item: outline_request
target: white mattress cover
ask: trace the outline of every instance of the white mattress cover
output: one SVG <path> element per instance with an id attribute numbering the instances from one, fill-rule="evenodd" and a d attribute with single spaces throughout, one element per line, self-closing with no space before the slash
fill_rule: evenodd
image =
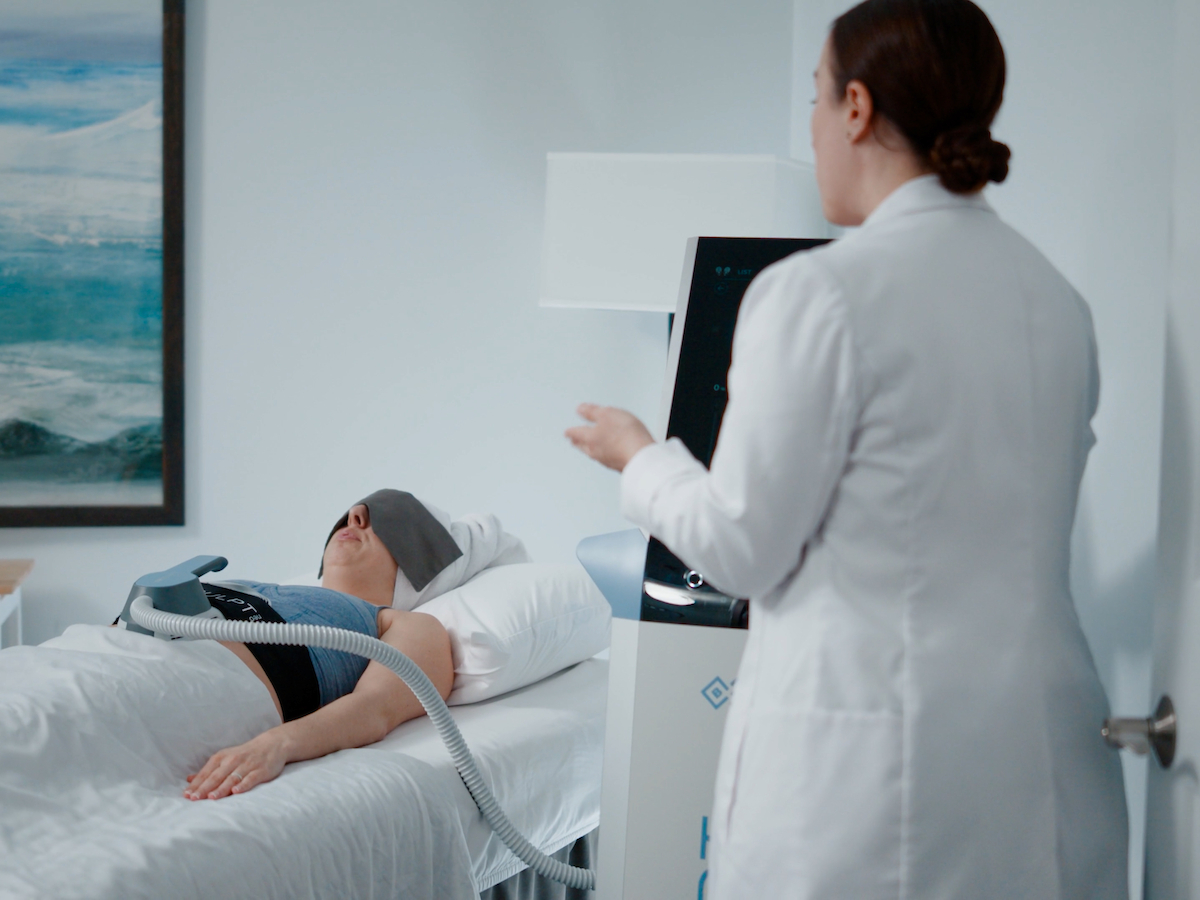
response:
<path id="1" fill-rule="evenodd" d="M 280 778 L 240 797 L 192 803 L 181 798 L 182 774 L 197 763 L 181 758 L 179 749 L 224 728 L 219 745 L 247 739 L 275 715 L 263 687 L 231 653 L 211 642 L 164 642 L 97 626 L 77 626 L 40 648 L 11 648 L 0 652 L 0 895 L 7 897 L 387 897 L 466 898 L 524 868 L 485 826 L 427 719 L 407 723 L 378 744 L 291 765 Z M 455 709 L 456 720 L 504 809 L 536 846 L 549 853 L 597 827 L 607 663 L 590 659 L 542 682 L 480 704 Z M 144 714 L 120 717 L 131 707 L 145 706 Z"/>
<path id="2" fill-rule="evenodd" d="M 604 659 L 589 659 L 538 683 L 483 702 L 453 708 L 455 719 L 502 808 L 520 831 L 545 853 L 553 852 L 598 827 L 608 664 Z M 375 747 L 427 762 L 447 778 L 463 827 L 477 889 L 481 891 L 526 868 L 492 833 L 458 776 L 440 739 L 426 719 L 405 723 Z"/>

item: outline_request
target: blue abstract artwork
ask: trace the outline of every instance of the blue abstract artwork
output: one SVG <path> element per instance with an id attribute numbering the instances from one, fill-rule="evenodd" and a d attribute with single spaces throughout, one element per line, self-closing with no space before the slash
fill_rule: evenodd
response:
<path id="1" fill-rule="evenodd" d="M 155 506 L 163 502 L 163 86 L 161 1 L 118 0 L 81 3 L 64 0 L 5 0 L 0 25 L 0 507 Z"/>

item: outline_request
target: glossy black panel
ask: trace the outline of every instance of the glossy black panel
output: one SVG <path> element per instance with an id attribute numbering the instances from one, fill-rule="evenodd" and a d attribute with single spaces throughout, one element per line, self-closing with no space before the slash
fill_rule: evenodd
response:
<path id="1" fill-rule="evenodd" d="M 764 269 L 791 254 L 825 244 L 827 240 L 771 238 L 699 238 L 685 320 L 673 324 L 683 329 L 667 432 L 667 437 L 678 437 L 706 467 L 711 462 L 727 402 L 727 377 L 731 360 L 733 336 L 741 303 L 750 282 Z M 644 578 L 671 587 L 686 587 L 696 602 L 688 606 L 666 603 L 643 594 L 641 620 L 725 627 L 747 627 L 746 601 L 725 596 L 704 583 L 694 588 L 686 584 L 691 569 L 655 538 L 650 541 Z M 691 581 L 694 586 L 702 573 L 692 573 Z"/>

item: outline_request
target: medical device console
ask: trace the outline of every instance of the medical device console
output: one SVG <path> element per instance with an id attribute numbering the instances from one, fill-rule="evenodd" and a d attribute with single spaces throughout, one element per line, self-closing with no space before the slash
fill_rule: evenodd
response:
<path id="1" fill-rule="evenodd" d="M 632 900 L 644 897 L 704 897 L 712 788 L 724 725 L 748 628 L 748 601 L 721 593 L 659 542 L 635 529 L 583 539 L 576 554 L 613 609 L 601 811 L 604 833 L 597 866 L 597 900 Z M 742 299 L 752 279 L 766 267 L 790 254 L 828 243 L 821 239 L 739 238 L 700 237 L 689 240 L 672 331 L 661 418 L 664 438 L 677 437 L 705 467 L 711 463 L 725 411 L 734 332 Z"/>
<path id="2" fill-rule="evenodd" d="M 416 696 L 446 747 L 466 787 L 485 820 L 505 845 L 536 873 L 577 889 L 594 889 L 595 877 L 591 870 L 567 865 L 544 855 L 516 830 L 494 798 L 444 701 L 425 673 L 402 652 L 382 641 L 354 631 L 324 626 L 226 620 L 210 605 L 197 576 L 226 568 L 227 559 L 215 556 L 199 556 L 161 572 L 144 575 L 135 582 L 120 618 L 133 630 L 170 640 L 175 638 L 208 639 L 249 643 L 313 646 L 343 651 L 382 663 L 395 673 Z"/>
<path id="3" fill-rule="evenodd" d="M 765 268 L 791 254 L 827 243 L 825 239 L 698 237 L 688 241 L 677 311 L 673 321 L 662 419 L 666 421 L 665 438 L 678 437 L 704 466 L 710 465 L 728 400 L 727 377 L 731 362 L 733 335 L 742 299 L 752 279 Z M 747 600 L 729 597 L 708 585 L 703 574 L 688 567 L 659 541 L 651 537 L 646 553 L 640 620 L 746 629 L 748 621 Z"/>

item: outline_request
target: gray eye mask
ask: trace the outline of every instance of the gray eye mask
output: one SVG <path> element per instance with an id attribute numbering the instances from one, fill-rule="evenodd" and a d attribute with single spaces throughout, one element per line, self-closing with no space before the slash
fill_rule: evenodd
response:
<path id="1" fill-rule="evenodd" d="M 421 591 L 443 570 L 461 556 L 462 552 L 451 535 L 420 501 L 410 493 L 389 489 L 374 492 L 351 506 L 362 504 L 367 507 L 370 525 L 415 590 Z M 348 511 L 333 528 L 326 541 L 326 547 L 334 535 L 348 523 Z M 317 577 L 323 574 L 323 560 Z"/>

